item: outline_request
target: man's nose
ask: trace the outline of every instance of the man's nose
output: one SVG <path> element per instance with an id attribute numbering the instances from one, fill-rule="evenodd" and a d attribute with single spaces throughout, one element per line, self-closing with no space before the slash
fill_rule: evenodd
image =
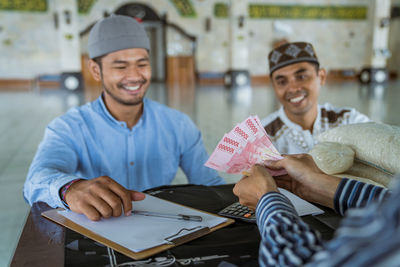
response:
<path id="1" fill-rule="evenodd" d="M 131 66 L 128 70 L 126 76 L 127 79 L 132 80 L 138 80 L 142 78 L 142 76 L 139 70 L 136 66 Z"/>
<path id="2" fill-rule="evenodd" d="M 301 86 L 299 82 L 295 79 L 290 79 L 288 82 L 287 87 L 287 91 L 293 92 L 297 91 L 301 89 Z"/>

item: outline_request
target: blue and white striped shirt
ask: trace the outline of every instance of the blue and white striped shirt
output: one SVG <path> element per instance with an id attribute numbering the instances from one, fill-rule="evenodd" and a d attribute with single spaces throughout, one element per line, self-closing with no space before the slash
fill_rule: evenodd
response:
<path id="1" fill-rule="evenodd" d="M 280 193 L 272 192 L 265 194 L 258 203 L 256 210 L 257 222 L 262 239 L 260 246 L 259 257 L 260 266 L 383 266 L 400 266 L 400 176 L 398 178 L 391 194 L 387 189 L 344 178 L 340 183 L 334 197 L 334 205 L 336 212 L 342 215 L 346 214 L 335 234 L 335 238 L 325 244 L 322 240 L 319 233 L 310 228 L 296 213 L 294 208 L 288 199 Z"/>

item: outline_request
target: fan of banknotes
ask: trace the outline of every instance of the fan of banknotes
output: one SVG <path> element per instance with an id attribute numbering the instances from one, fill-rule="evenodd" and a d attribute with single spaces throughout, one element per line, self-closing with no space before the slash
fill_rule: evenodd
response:
<path id="1" fill-rule="evenodd" d="M 247 174 L 253 164 L 262 164 L 267 160 L 277 160 L 282 159 L 281 155 L 273 145 L 268 137 L 266 132 L 257 116 L 250 116 L 242 122 L 236 125 L 229 133 L 225 134 L 205 164 L 205 166 L 212 168 L 218 171 L 222 171 L 228 173 L 238 173 Z M 286 170 L 275 170 L 267 169 L 273 177 L 286 174 Z"/>

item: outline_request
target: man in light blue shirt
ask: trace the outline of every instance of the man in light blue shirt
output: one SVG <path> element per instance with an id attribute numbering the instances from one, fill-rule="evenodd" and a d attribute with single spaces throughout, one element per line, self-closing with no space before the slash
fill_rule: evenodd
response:
<path id="1" fill-rule="evenodd" d="M 43 201 L 53 207 L 67 206 L 73 211 L 84 214 L 91 220 L 98 220 L 102 217 L 120 216 L 124 212 L 128 217 L 132 208 L 131 200 L 140 200 L 144 198 L 143 194 L 134 190 L 140 191 L 157 186 L 170 184 L 180 166 L 192 184 L 216 185 L 224 183 L 215 171 L 203 166 L 209 156 L 204 148 L 200 132 L 187 115 L 145 98 L 145 94 L 151 80 L 151 69 L 149 61 L 149 41 L 143 27 L 131 17 L 113 15 L 96 23 L 89 34 L 88 47 L 90 60 L 89 69 L 95 80 L 103 82 L 103 94 L 96 100 L 81 107 L 72 109 L 49 124 L 30 168 L 24 188 L 24 197 L 31 205 L 38 201 Z"/>

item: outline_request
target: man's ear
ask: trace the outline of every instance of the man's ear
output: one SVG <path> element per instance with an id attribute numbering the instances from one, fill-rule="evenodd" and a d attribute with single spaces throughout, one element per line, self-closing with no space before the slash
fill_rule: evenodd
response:
<path id="1" fill-rule="evenodd" d="M 318 71 L 318 77 L 319 75 L 321 85 L 324 85 L 326 81 L 327 73 L 326 75 L 326 70 L 324 68 L 320 68 Z"/>
<path id="2" fill-rule="evenodd" d="M 91 59 L 90 58 L 88 64 L 89 70 L 93 78 L 97 81 L 101 81 L 101 69 L 99 65 L 93 60 Z"/>

